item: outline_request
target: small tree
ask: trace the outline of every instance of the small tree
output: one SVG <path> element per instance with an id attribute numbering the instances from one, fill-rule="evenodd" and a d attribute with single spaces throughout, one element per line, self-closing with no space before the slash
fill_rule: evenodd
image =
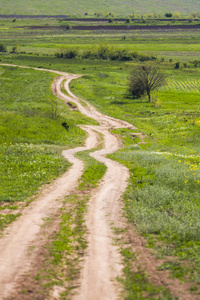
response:
<path id="1" fill-rule="evenodd" d="M 49 106 L 50 104 L 48 111 L 49 117 L 52 119 L 56 120 L 60 117 L 60 113 L 59 100 L 54 98 L 50 98 L 49 96 L 48 101 Z"/>
<path id="2" fill-rule="evenodd" d="M 138 98 L 140 98 L 143 94 L 147 93 L 149 101 L 150 103 L 151 101 L 151 92 L 157 89 L 166 83 L 166 78 L 164 74 L 162 73 L 157 65 L 140 65 L 132 69 L 128 78 L 128 90 L 131 94 L 132 95 Z"/>
<path id="3" fill-rule="evenodd" d="M 175 64 L 175 69 L 179 69 L 180 65 L 179 61 L 178 63 L 177 61 Z"/>
<path id="4" fill-rule="evenodd" d="M 181 14 L 179 12 L 175 12 L 173 15 L 174 18 L 178 18 L 177 19 L 181 17 Z"/>
<path id="5" fill-rule="evenodd" d="M 6 52 L 7 50 L 7 48 L 5 44 L 4 43 L 0 43 L 0 52 Z"/>
<path id="6" fill-rule="evenodd" d="M 131 21 L 131 18 L 129 17 L 126 18 L 126 22 L 128 25 Z"/>
<path id="7" fill-rule="evenodd" d="M 172 13 L 167 13 L 166 12 L 165 17 L 169 18 L 172 17 Z"/>

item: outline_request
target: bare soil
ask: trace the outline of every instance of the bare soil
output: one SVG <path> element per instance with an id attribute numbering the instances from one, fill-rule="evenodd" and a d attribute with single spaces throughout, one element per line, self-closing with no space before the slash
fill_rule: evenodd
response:
<path id="1" fill-rule="evenodd" d="M 191 30 L 200 31 L 200 25 L 192 25 L 194 24 L 188 25 L 173 25 L 169 24 L 171 25 L 75 25 L 71 26 L 71 30 L 84 30 L 97 31 L 101 30 L 108 31 L 130 31 L 139 30 L 158 31 L 164 31 L 185 30 Z M 39 26 L 17 26 L 13 28 L 26 28 L 30 30 L 59 30 L 68 30 L 67 26 L 41 26 L 37 25 Z"/>

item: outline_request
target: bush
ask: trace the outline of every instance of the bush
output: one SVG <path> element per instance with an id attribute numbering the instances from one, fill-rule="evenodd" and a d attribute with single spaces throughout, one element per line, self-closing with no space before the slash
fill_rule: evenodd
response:
<path id="1" fill-rule="evenodd" d="M 66 25 L 66 30 L 70 30 L 71 29 L 71 25 L 69 24 Z"/>
<path id="2" fill-rule="evenodd" d="M 167 13 L 166 12 L 165 17 L 170 18 L 168 17 L 172 17 L 172 13 Z"/>
<path id="3" fill-rule="evenodd" d="M 126 18 L 126 22 L 128 25 L 131 21 L 131 20 L 128 16 L 128 18 Z"/>
<path id="4" fill-rule="evenodd" d="M 110 48 L 106 45 L 100 45 L 97 51 L 98 58 L 107 60 L 108 58 L 109 60 L 110 54 Z"/>
<path id="5" fill-rule="evenodd" d="M 1 43 L 0 44 L 0 52 L 6 52 L 7 50 L 7 48 L 5 44 Z"/>
<path id="6" fill-rule="evenodd" d="M 177 61 L 175 64 L 175 69 L 179 69 L 180 65 L 179 61 L 178 63 Z"/>
<path id="7" fill-rule="evenodd" d="M 196 60 L 194 62 L 193 60 L 194 66 L 194 67 L 198 67 L 198 65 L 200 62 L 200 61 Z"/>
<path id="8" fill-rule="evenodd" d="M 19 53 L 20 49 L 20 47 L 18 46 L 13 46 L 12 49 L 11 53 Z"/>
<path id="9" fill-rule="evenodd" d="M 77 57 L 78 55 L 79 54 L 77 49 L 70 49 L 66 51 L 63 56 L 68 59 L 72 59 Z"/>

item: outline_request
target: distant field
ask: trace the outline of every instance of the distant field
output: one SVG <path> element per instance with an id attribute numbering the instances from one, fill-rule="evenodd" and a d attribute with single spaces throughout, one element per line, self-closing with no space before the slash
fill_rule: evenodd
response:
<path id="1" fill-rule="evenodd" d="M 89 0 L 73 0 L 41 1 L 37 0 L 33 1 L 29 0 L 17 0 L 19 1 L 7 0 L 9 1 L 0 0 L 0 10 L 1 14 L 25 14 L 38 15 L 36 14 L 54 15 L 58 14 L 72 16 L 82 16 L 86 14 L 93 17 L 95 12 L 104 15 L 110 13 L 114 14 L 114 16 L 118 16 L 123 17 L 133 13 L 140 14 L 155 13 L 163 15 L 167 12 L 179 12 L 183 15 L 187 15 L 191 13 L 200 11 L 200 6 L 199 1 L 193 0 L 171 0 L 167 1 L 157 0 L 145 0 L 141 1 L 137 0 L 128 0 L 124 1 L 110 0 L 93 1 Z"/>

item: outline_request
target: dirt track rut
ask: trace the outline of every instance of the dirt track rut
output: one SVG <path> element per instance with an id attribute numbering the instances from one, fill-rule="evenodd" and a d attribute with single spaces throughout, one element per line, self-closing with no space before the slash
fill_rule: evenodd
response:
<path id="1" fill-rule="evenodd" d="M 124 166 L 105 157 L 108 153 L 112 153 L 121 147 L 115 135 L 111 134 L 108 130 L 116 128 L 127 128 L 134 129 L 134 127 L 126 122 L 109 117 L 100 113 L 93 107 L 86 102 L 84 106 L 81 103 L 69 90 L 69 84 L 70 80 L 78 78 L 80 75 L 71 75 L 67 73 L 35 68 L 36 70 L 53 72 L 59 75 L 52 85 L 52 90 L 55 95 L 67 102 L 72 101 L 77 105 L 79 110 L 85 115 L 94 119 L 101 125 L 97 126 L 82 126 L 83 130 L 87 131 L 88 135 L 85 145 L 86 146 L 63 151 L 63 155 L 72 163 L 71 169 L 59 178 L 46 190 L 23 212 L 22 216 L 7 229 L 4 236 L 0 241 L 0 293 L 1 299 L 5 299 L 14 293 L 15 287 L 21 275 L 29 271 L 31 261 L 31 257 L 28 253 L 28 248 L 32 245 L 37 246 L 39 243 L 39 233 L 45 217 L 48 217 L 55 209 L 59 208 L 61 204 L 58 200 L 71 193 L 76 187 L 83 170 L 83 162 L 73 156 L 78 152 L 93 148 L 97 146 L 97 134 L 101 134 L 104 139 L 104 146 L 102 150 L 97 151 L 90 153 L 94 158 L 106 164 L 107 171 L 101 183 L 90 200 L 89 210 L 87 216 L 87 224 L 89 231 L 88 239 L 89 243 L 81 275 L 80 287 L 74 297 L 77 299 L 118 299 L 119 295 L 119 289 L 114 279 L 121 273 L 121 261 L 118 249 L 112 244 L 112 233 L 108 222 L 115 221 L 118 214 L 118 200 L 127 187 L 128 171 Z M 65 87 L 69 96 L 62 93 L 60 87 L 64 79 L 65 81 Z M 17 66 L 15 65 L 3 64 L 9 66 Z M 20 66 L 24 68 L 29 67 Z"/>

